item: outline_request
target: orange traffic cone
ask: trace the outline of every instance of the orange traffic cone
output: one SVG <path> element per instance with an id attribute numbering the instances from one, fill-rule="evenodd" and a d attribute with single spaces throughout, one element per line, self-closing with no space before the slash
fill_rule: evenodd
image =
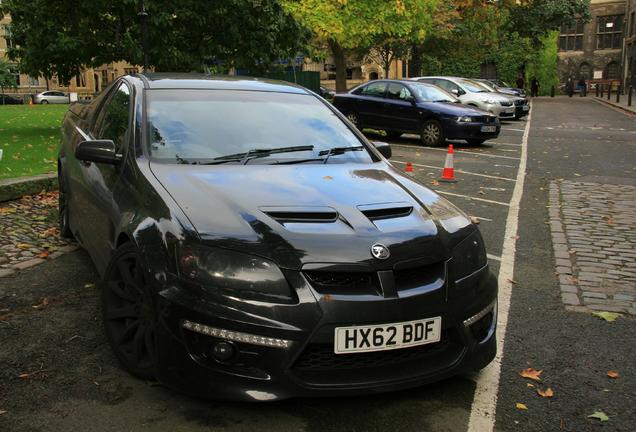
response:
<path id="1" fill-rule="evenodd" d="M 408 162 L 406 163 L 405 172 L 410 173 L 414 172 L 413 171 L 413 166 L 411 162 Z"/>
<path id="2" fill-rule="evenodd" d="M 29 105 L 31 106 L 35 105 L 33 103 L 33 99 L 31 98 L 29 98 Z"/>
<path id="3" fill-rule="evenodd" d="M 439 181 L 446 182 L 454 182 L 458 181 L 454 178 L 453 153 L 454 155 L 453 145 L 449 144 L 448 150 L 442 175 Z"/>

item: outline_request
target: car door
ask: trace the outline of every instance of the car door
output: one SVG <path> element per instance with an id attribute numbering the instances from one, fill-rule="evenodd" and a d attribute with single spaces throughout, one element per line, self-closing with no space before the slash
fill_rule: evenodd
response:
<path id="1" fill-rule="evenodd" d="M 443 89 L 459 98 L 463 104 L 462 96 L 466 94 L 464 90 L 460 86 L 453 82 L 449 80 L 443 79 L 436 79 L 435 84 Z"/>
<path id="2" fill-rule="evenodd" d="M 382 113 L 383 111 L 384 95 L 386 88 L 386 82 L 382 81 L 374 81 L 363 87 L 356 94 L 359 96 L 357 102 L 360 119 L 362 123 L 365 127 L 377 128 L 381 129 L 386 126 Z"/>
<path id="3" fill-rule="evenodd" d="M 61 104 L 69 103 L 67 102 L 69 101 L 68 96 L 67 96 L 62 92 L 54 92 L 54 97 L 53 95 L 54 101 L 54 103 Z"/>
<path id="4" fill-rule="evenodd" d="M 387 87 L 382 113 L 387 130 L 402 132 L 411 132 L 419 130 L 418 123 L 418 112 L 417 108 L 413 103 L 414 97 L 406 86 L 400 83 L 390 82 Z"/>
<path id="5" fill-rule="evenodd" d="M 82 234 L 82 239 L 99 269 L 103 267 L 110 257 L 115 234 L 115 223 L 120 217 L 120 209 L 116 198 L 117 192 L 121 187 L 121 180 L 129 142 L 132 138 L 132 130 L 130 126 L 132 114 L 132 103 L 131 90 L 123 80 L 115 89 L 104 104 L 92 129 L 92 136 L 96 139 L 111 140 L 115 143 L 116 152 L 123 155 L 122 163 L 118 165 L 113 165 L 98 163 L 80 163 L 86 194 L 86 203 L 84 207 L 84 216 L 91 223 L 83 224 L 86 228 Z"/>

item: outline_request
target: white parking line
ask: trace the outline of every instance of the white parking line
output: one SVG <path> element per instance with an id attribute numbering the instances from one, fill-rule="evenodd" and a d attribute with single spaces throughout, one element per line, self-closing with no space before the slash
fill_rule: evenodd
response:
<path id="1" fill-rule="evenodd" d="M 515 179 L 503 177 L 472 172 L 466 171 L 459 169 L 455 169 L 455 172 L 465 174 L 483 177 L 495 179 L 500 180 L 515 182 Z M 413 166 L 422 167 L 441 170 L 442 167 L 428 165 L 416 163 L 412 163 Z M 402 164 L 406 164 L 408 162 L 395 159 L 391 159 L 391 162 L 394 162 Z"/>
<path id="2" fill-rule="evenodd" d="M 509 206 L 509 204 L 504 202 L 497 201 L 480 198 L 459 194 L 434 189 L 434 191 L 440 194 L 459 197 L 464 198 L 471 200 L 473 200 L 490 203 L 505 206 Z"/>
<path id="3" fill-rule="evenodd" d="M 523 192 L 527 159 L 527 149 L 531 118 L 532 113 L 528 115 L 522 140 L 522 152 L 517 174 L 517 178 L 510 203 L 506 223 L 501 261 L 498 278 L 499 291 L 498 300 L 498 324 L 496 333 L 497 339 L 497 354 L 492 363 L 481 371 L 477 377 L 475 392 L 468 425 L 468 432 L 493 432 L 495 423 L 498 393 L 504 344 L 510 305 L 510 301 L 514 271 L 516 247 L 516 239 L 518 230 L 519 208 Z"/>
<path id="4" fill-rule="evenodd" d="M 512 131 L 524 132 L 526 130 L 524 129 L 508 128 L 501 128 L 501 130 Z"/>
<path id="5" fill-rule="evenodd" d="M 518 157 L 505 156 L 501 155 L 495 155 L 483 153 L 473 152 L 462 150 L 454 150 L 454 153 L 459 154 L 467 154 L 480 156 L 501 158 L 519 160 Z M 436 151 L 447 152 L 447 149 L 443 148 L 419 147 L 414 148 L 413 146 L 409 146 L 397 144 L 391 144 L 392 147 L 400 147 L 418 151 L 429 150 Z"/>
<path id="6" fill-rule="evenodd" d="M 520 147 L 523 145 L 519 144 L 511 143 L 495 141 L 489 141 L 483 144 L 489 145 L 487 144 L 494 145 L 500 145 L 513 146 Z"/>
<path id="7" fill-rule="evenodd" d="M 487 254 L 487 257 L 488 259 L 500 262 L 501 261 L 501 257 L 496 256 L 491 254 Z"/>

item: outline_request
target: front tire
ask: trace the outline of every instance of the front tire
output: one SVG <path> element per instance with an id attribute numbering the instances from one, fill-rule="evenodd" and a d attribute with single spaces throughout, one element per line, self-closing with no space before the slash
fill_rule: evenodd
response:
<path id="1" fill-rule="evenodd" d="M 145 273 L 136 247 L 130 243 L 125 243 L 117 249 L 104 275 L 102 283 L 102 305 L 103 321 L 107 339 L 114 353 L 125 369 L 133 375 L 143 379 L 154 379 L 157 361 L 156 348 L 156 331 L 157 323 L 153 297 L 148 286 L 145 281 Z"/>
<path id="2" fill-rule="evenodd" d="M 441 146 L 445 142 L 445 138 L 441 124 L 436 120 L 429 120 L 423 123 L 421 135 L 422 144 L 429 146 Z"/>

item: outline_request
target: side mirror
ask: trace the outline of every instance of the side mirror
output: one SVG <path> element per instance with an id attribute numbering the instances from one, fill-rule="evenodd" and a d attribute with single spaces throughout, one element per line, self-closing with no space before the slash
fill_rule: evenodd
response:
<path id="1" fill-rule="evenodd" d="M 119 163 L 122 159 L 122 155 L 116 153 L 115 143 L 111 140 L 87 140 L 79 143 L 75 151 L 75 157 L 80 160 L 87 162 L 94 162 L 114 165 Z"/>
<path id="2" fill-rule="evenodd" d="M 416 106 L 417 105 L 417 101 L 414 96 L 409 96 L 406 100 L 411 103 L 412 106 Z"/>
<path id="3" fill-rule="evenodd" d="M 457 96 L 459 96 L 460 92 L 459 94 L 459 89 L 453 88 L 452 90 L 451 88 L 451 93 Z"/>
<path id="4" fill-rule="evenodd" d="M 390 158 L 392 156 L 392 152 L 390 144 L 383 142 L 377 141 L 373 141 L 372 143 L 377 150 L 386 158 Z"/>

